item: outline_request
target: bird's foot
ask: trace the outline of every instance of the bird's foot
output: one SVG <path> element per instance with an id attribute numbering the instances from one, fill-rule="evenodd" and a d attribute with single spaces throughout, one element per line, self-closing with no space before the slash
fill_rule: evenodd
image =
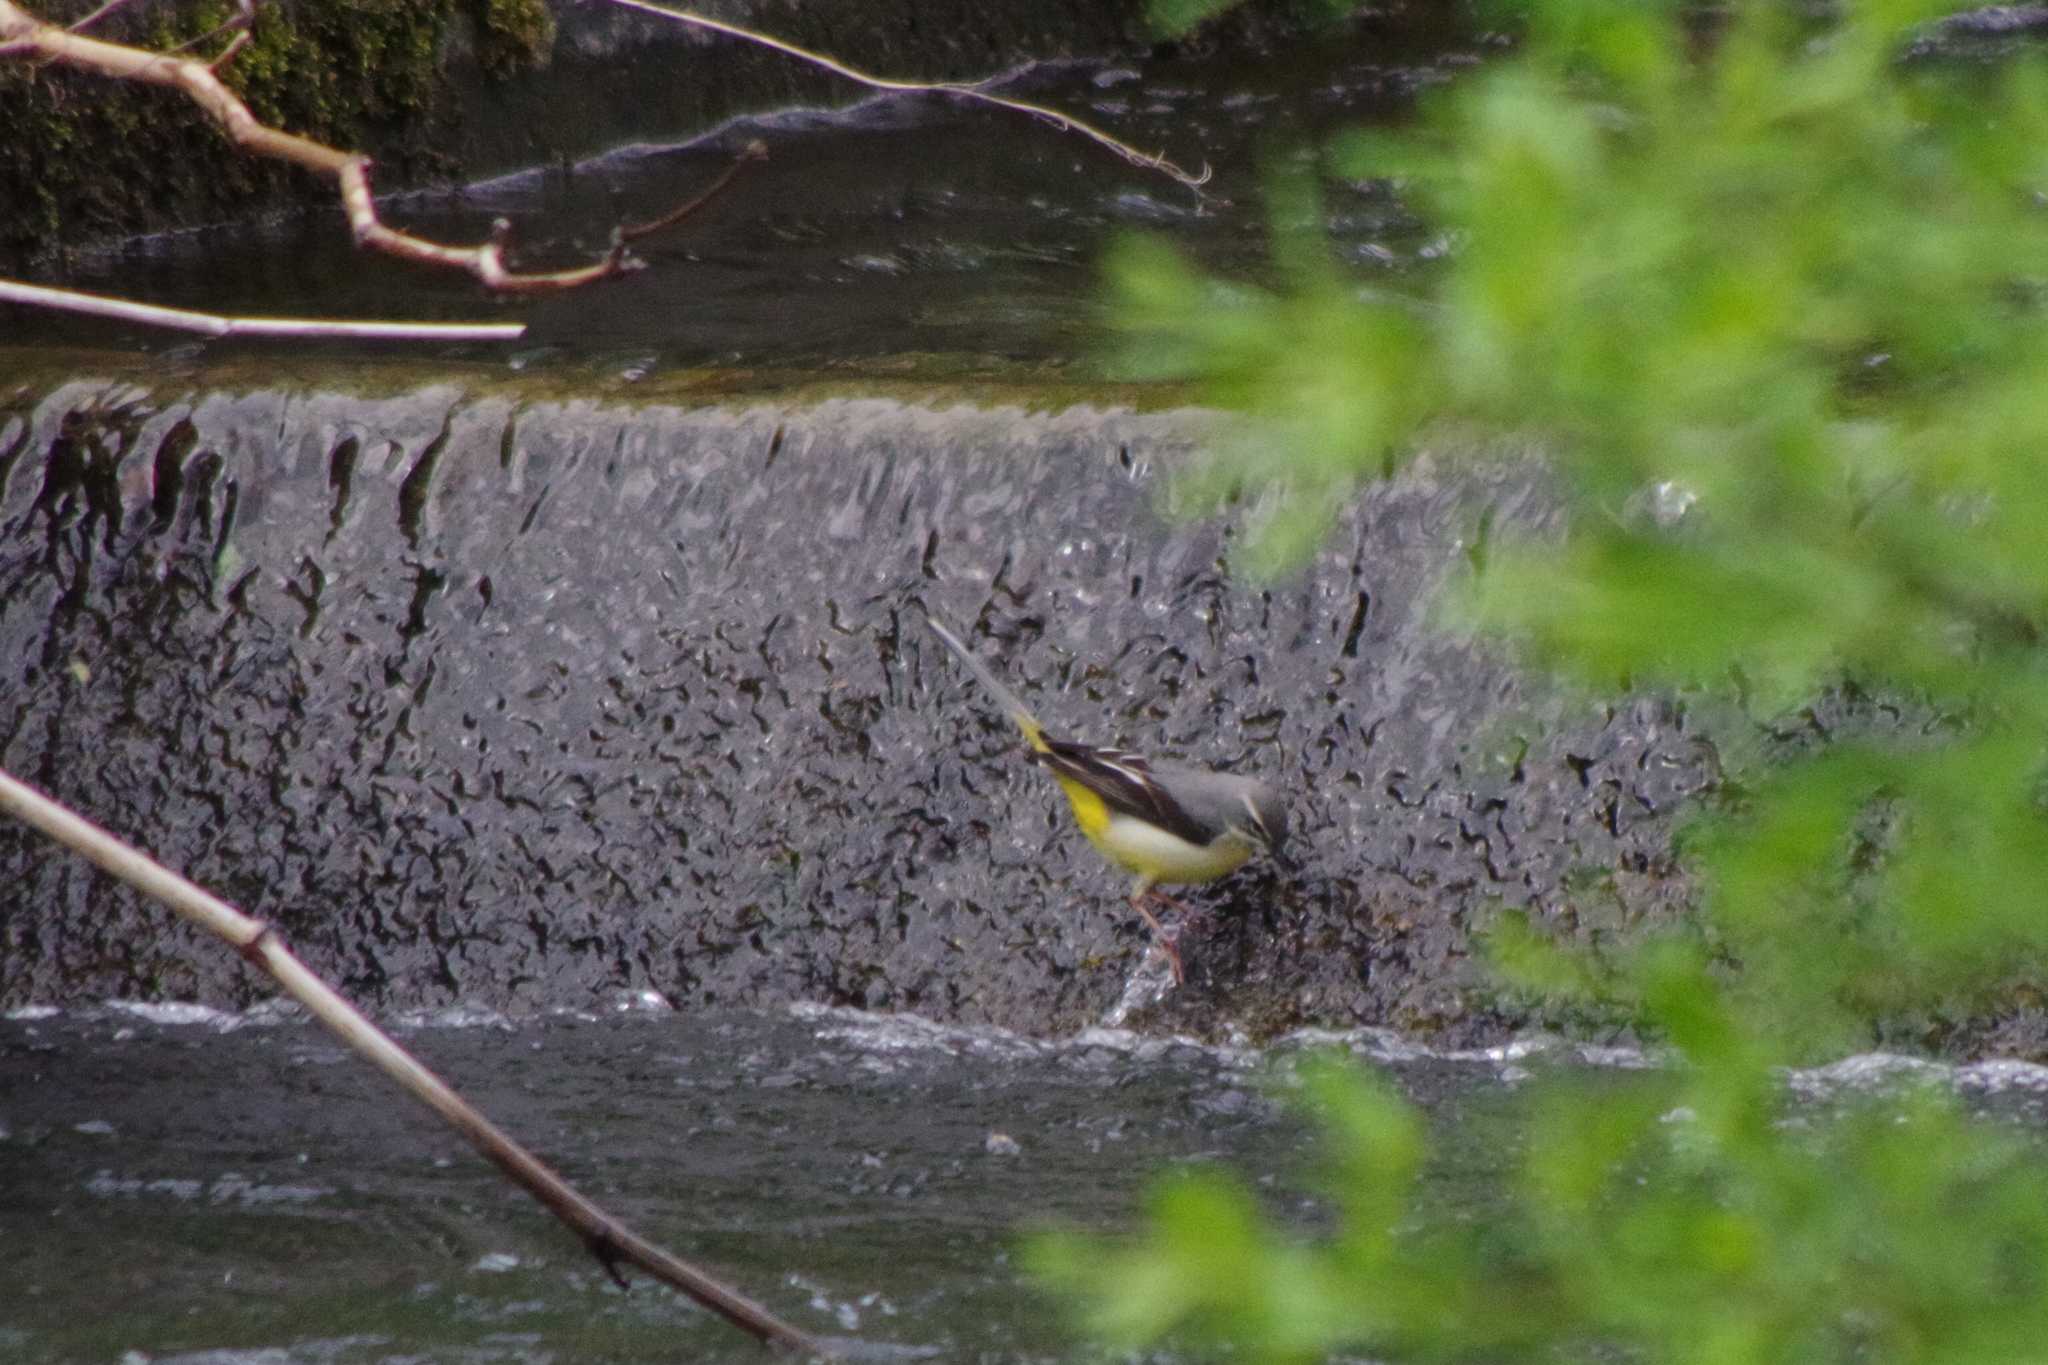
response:
<path id="1" fill-rule="evenodd" d="M 1155 936 L 1153 943 L 1153 949 L 1166 959 L 1175 986 L 1179 987 L 1185 985 L 1185 971 L 1177 945 L 1172 939 Z"/>
<path id="2" fill-rule="evenodd" d="M 1178 948 L 1179 926 L 1170 932 L 1146 903 L 1150 901 L 1180 912 L 1185 917 L 1185 908 L 1178 902 L 1154 890 L 1146 889 L 1134 893 L 1131 898 L 1132 908 L 1137 911 L 1151 929 L 1155 948 L 1168 960 L 1175 986 L 1185 984 L 1185 971 Z"/>
<path id="3" fill-rule="evenodd" d="M 1135 891 L 1131 898 L 1132 905 L 1150 921 L 1156 922 L 1152 914 L 1145 908 L 1148 903 L 1187 917 L 1195 914 L 1184 903 L 1160 891 L 1155 887 Z"/>

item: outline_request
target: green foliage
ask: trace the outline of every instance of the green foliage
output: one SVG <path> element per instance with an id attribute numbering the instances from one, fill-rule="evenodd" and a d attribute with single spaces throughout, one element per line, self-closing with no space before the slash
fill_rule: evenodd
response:
<path id="1" fill-rule="evenodd" d="M 1397 1234 L 1393 1229 L 1409 1202 L 1426 1153 L 1420 1117 L 1393 1092 L 1332 1061 L 1304 1067 L 1305 1096 L 1331 1134 L 1331 1156 L 1322 1186 L 1342 1220 L 1342 1232 L 1320 1248 L 1299 1245 L 1269 1224 L 1240 1183 L 1205 1167 L 1179 1173 L 1159 1183 L 1148 1206 L 1148 1235 L 1108 1258 L 1091 1240 L 1057 1232 L 1042 1237 L 1030 1248 L 1034 1271 L 1088 1304 L 1088 1325 L 1096 1336 L 1115 1345 L 1134 1346 L 1182 1326 L 1223 1341 L 1253 1344 L 1264 1359 L 1317 1360 L 1338 1344 L 1428 1344 L 1441 1318 L 1458 1317 L 1461 1341 L 1498 1345 L 1524 1329 L 1480 1308 L 1483 1287 L 1464 1273 L 1474 1254 L 1469 1239 L 1460 1233 Z"/>
<path id="2" fill-rule="evenodd" d="M 1260 562 L 1284 566 L 1317 540 L 1347 493 L 1417 449 L 1486 451 L 1502 432 L 1541 446 L 1571 515 L 1568 534 L 1531 542 L 1495 525 L 1450 608 L 1586 685 L 1678 689 L 1768 721 L 1832 690 L 1880 699 L 1887 715 L 1768 762 L 1738 758 L 1716 800 L 1682 836 L 1703 913 L 1682 931 L 1580 954 L 1504 914 L 1489 946 L 1512 989 L 1632 1016 L 1680 1059 L 1670 1070 L 1540 1086 L 1508 1211 L 1474 1234 L 1409 1202 L 1430 1178 L 1418 1118 L 1372 1083 L 1320 1072 L 1309 1087 L 1332 1128 L 1334 1236 L 1307 1246 L 1214 1172 L 1168 1187 L 1138 1239 L 1116 1248 L 1073 1237 L 1044 1243 L 1040 1268 L 1090 1307 L 1098 1333 L 1134 1345 L 1177 1328 L 1269 1360 L 1311 1360 L 1341 1349 L 1413 1358 L 1769 1362 L 2004 1361 L 2038 1356 L 2048 1308 L 2048 1183 L 2035 1153 L 1931 1094 L 1896 1095 L 1824 1117 L 1787 1110 L 1781 1064 L 1868 1043 L 1885 1021 L 1969 1017 L 2033 987 L 2048 956 L 2048 650 L 2048 329 L 2037 262 L 2048 258 L 2048 75 L 2033 57 L 1990 68 L 1902 55 L 1935 7 L 1920 0 L 1874 0 L 1833 14 L 1752 0 L 1702 14 L 1644 0 L 1546 0 L 1526 7 L 1518 53 L 1440 93 L 1416 129 L 1346 139 L 1329 165 L 1349 177 L 1394 177 L 1455 246 L 1422 299 L 1361 290 L 1308 229 L 1275 226 L 1276 287 L 1217 284 L 1156 243 L 1127 243 L 1113 263 L 1117 313 L 1137 373 L 1195 380 L 1242 425 L 1181 488 L 1201 507 L 1251 497 Z M 1275 225 L 1318 221 L 1314 184 L 1277 182 Z"/>
<path id="3" fill-rule="evenodd" d="M 1625 1345 L 1650 1359 L 1711 1361 L 2000 1360 L 2026 1354 L 2019 1346 L 2047 1326 L 2048 1189 L 2036 1153 L 1967 1120 L 1930 1092 L 1871 1104 L 1802 1134 L 1772 1126 L 1771 1081 L 1752 1072 L 1753 1084 L 1729 1089 L 1721 1109 L 1659 1120 L 1645 1103 L 1657 1086 L 1630 1086 L 1615 1098 L 1558 1097 L 1538 1116 L 1527 1170 L 1528 1262 L 1542 1265 L 1545 1314 L 1584 1341 Z"/>
<path id="4" fill-rule="evenodd" d="M 1533 1118 L 1513 1213 L 1488 1224 L 1416 1221 L 1407 1208 L 1426 1167 L 1420 1118 L 1400 1100 L 1343 1065 L 1316 1066 L 1308 1090 L 1329 1134 L 1325 1185 L 1342 1230 L 1310 1245 L 1259 1213 L 1242 1186 L 1208 1171 L 1174 1178 L 1157 1189 L 1141 1237 L 1112 1249 L 1071 1235 L 1044 1237 L 1033 1248 L 1035 1271 L 1088 1306 L 1090 1330 L 1112 1347 L 1133 1348 L 1174 1330 L 1233 1345 L 1260 1361 L 1316 1361 L 1344 1351 L 1441 1360 L 1616 1358 L 1735 1365 L 1897 1361 L 2006 1361 L 2028 1358 L 2048 1325 L 2048 1176 L 2037 1150 L 1967 1119 L 1932 1091 L 1860 1105 L 1822 1125 L 1789 1129 L 1775 1123 L 1775 1080 L 1752 1070 L 1744 1083 L 1700 1088 L 1675 1074 L 1552 1087 Z"/>
<path id="5" fill-rule="evenodd" d="M 1254 562 L 1279 567 L 1315 543 L 1350 490 L 1423 442 L 1469 448 L 1488 430 L 1540 438 L 1576 517 L 1567 540 L 1519 541 L 1497 527 L 1454 608 L 1587 684 L 1723 689 L 1768 718 L 1846 678 L 1945 723 L 1839 741 L 1815 761 L 1741 773 L 1746 785 L 1693 844 L 1722 948 L 1749 974 L 1775 1034 L 1829 1048 L 1874 1013 L 1974 1007 L 2043 963 L 2048 919 L 2035 912 L 2048 865 L 2041 738 L 2048 728 L 2041 633 L 2048 604 L 2048 340 L 2037 285 L 2018 271 L 2048 249 L 2048 217 L 2035 191 L 2048 169 L 2048 75 L 2036 60 L 1988 69 L 1898 58 L 1924 4 L 1858 6 L 1821 28 L 1778 5 L 1738 4 L 1702 39 L 1668 5 L 1561 0 L 1534 7 L 1519 56 L 1450 89 L 1414 132 L 1352 137 L 1335 159 L 1351 175 L 1415 174 L 1407 189 L 1459 243 L 1428 301 L 1359 292 L 1308 228 L 1275 229 L 1280 289 L 1214 284 L 1157 243 L 1129 243 L 1112 262 L 1119 318 L 1139 374 L 1191 376 L 1245 424 L 1183 487 L 1201 507 L 1258 494 Z M 1310 185 L 1279 183 L 1275 224 L 1317 221 Z"/>

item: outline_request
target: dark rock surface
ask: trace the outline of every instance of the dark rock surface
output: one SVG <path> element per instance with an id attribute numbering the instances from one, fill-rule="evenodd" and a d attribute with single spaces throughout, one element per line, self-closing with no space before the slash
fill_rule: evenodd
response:
<path id="1" fill-rule="evenodd" d="M 1555 515 L 1530 464 L 1449 469 L 1429 457 L 1357 499 L 1313 565 L 1266 587 L 1232 574 L 1234 525 L 1161 520 L 1161 479 L 1193 451 L 1208 418 L 1054 402 L 968 407 L 868 398 L 756 398 L 633 405 L 447 384 L 363 398 L 316 383 L 236 392 L 88 381 L 0 390 L 0 762 L 280 927 L 303 957 L 376 1006 L 592 1007 L 625 990 L 656 990 L 681 1007 L 811 999 L 1058 1032 L 1102 1018 L 1147 947 L 1121 878 L 1095 858 L 1008 729 L 919 624 L 924 608 L 946 616 L 1060 731 L 1259 774 L 1297 790 L 1294 877 L 1255 867 L 1186 898 L 1213 914 L 1186 937 L 1190 984 L 1137 1021 L 1205 1032 L 1368 1021 L 1461 1040 L 1504 1028 L 1470 963 L 1471 931 L 1496 901 L 1525 906 L 1582 942 L 1677 905 L 1686 890 L 1669 851 L 1673 816 L 1719 777 L 1714 751 L 1672 705 L 1642 698 L 1602 709 L 1535 686 L 1494 650 L 1431 628 L 1428 605 L 1481 517 L 1539 527 Z M 270 993 L 232 954 L 16 826 L 0 826 L 0 1006 L 121 996 L 244 1002 Z"/>

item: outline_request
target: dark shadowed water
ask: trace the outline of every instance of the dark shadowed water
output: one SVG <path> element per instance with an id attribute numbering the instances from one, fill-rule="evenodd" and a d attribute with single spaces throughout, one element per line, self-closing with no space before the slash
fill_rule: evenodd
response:
<path id="1" fill-rule="evenodd" d="M 450 241 L 477 241 L 500 214 L 515 222 L 523 262 L 541 268 L 581 262 L 602 250 L 614 223 L 645 221 L 692 197 L 755 138 L 769 154 L 706 212 L 635 248 L 649 269 L 597 288 L 540 300 L 493 299 L 464 277 L 367 257 L 353 250 L 338 211 L 317 212 L 256 227 L 169 234 L 78 257 L 56 282 L 170 305 L 233 312 L 529 322 L 526 344 L 467 352 L 524 367 L 559 365 L 633 377 L 678 365 L 771 366 L 947 375 L 1025 364 L 1058 368 L 1101 357 L 1101 261 L 1122 232 L 1161 233 L 1216 269 L 1264 274 L 1268 252 L 1263 186 L 1270 174 L 1300 163 L 1310 134 L 1405 116 L 1419 91 L 1444 82 L 1495 44 L 1455 7 L 1430 4 L 1355 20 L 1277 49 L 1236 47 L 1030 65 L 1007 74 L 991 92 L 1062 109 L 1139 148 L 1215 174 L 1200 194 L 1031 117 L 925 94 L 875 96 L 842 85 L 845 108 L 768 110 L 713 130 L 644 126 L 631 144 L 571 166 L 540 167 L 452 191 L 403 195 L 385 206 L 393 223 Z M 1340 253 L 1372 279 L 1402 280 L 1442 249 L 1381 181 L 1333 177 L 1325 213 Z M 0 339 L 136 344 L 158 351 L 189 351 L 189 340 L 0 308 Z"/>

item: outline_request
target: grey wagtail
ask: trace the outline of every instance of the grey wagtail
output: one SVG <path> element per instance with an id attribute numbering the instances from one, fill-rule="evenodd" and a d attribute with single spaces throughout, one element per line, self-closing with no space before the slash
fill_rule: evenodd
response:
<path id="1" fill-rule="evenodd" d="M 1177 944 L 1145 902 L 1174 903 L 1153 889 L 1160 883 L 1200 883 L 1222 878 L 1260 851 L 1285 864 L 1286 799 L 1262 782 L 1245 776 L 1150 761 L 1130 752 L 1050 738 L 1032 712 L 949 630 L 927 616 L 928 625 L 1016 723 L 1030 747 L 1032 760 L 1048 768 L 1066 797 L 1081 831 L 1106 858 L 1138 876 L 1130 899 L 1170 963 L 1176 983 L 1185 980 Z"/>

